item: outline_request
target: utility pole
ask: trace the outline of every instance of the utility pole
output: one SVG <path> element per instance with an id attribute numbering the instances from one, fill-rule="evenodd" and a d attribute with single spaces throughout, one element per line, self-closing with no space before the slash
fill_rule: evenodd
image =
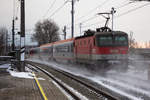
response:
<path id="1" fill-rule="evenodd" d="M 5 37 L 6 41 L 5 39 L 5 55 L 7 55 L 8 51 L 8 30 Z"/>
<path id="2" fill-rule="evenodd" d="M 65 25 L 63 30 L 64 34 L 64 40 L 66 40 L 66 27 Z"/>
<path id="3" fill-rule="evenodd" d="M 25 61 L 24 63 L 25 55 L 25 7 L 24 9 L 25 5 L 24 0 L 21 0 L 21 35 L 20 33 L 21 37 L 21 42 L 20 55 L 20 64 L 21 66 L 20 71 L 25 71 Z"/>
<path id="4" fill-rule="evenodd" d="M 15 20 L 13 18 L 12 23 L 12 51 L 14 51 L 15 47 L 14 38 L 15 34 L 14 30 L 15 30 L 14 26 L 15 28 L 14 23 L 15 25 Z"/>
<path id="5" fill-rule="evenodd" d="M 82 23 L 80 23 L 80 35 L 81 37 L 81 33 Z"/>
<path id="6" fill-rule="evenodd" d="M 72 18 L 72 39 L 74 36 L 74 0 L 72 0 L 72 12 L 71 10 Z"/>
<path id="7" fill-rule="evenodd" d="M 114 26 L 113 28 L 114 22 L 114 13 L 117 11 L 115 11 L 113 6 L 111 11 L 112 17 L 112 31 L 114 30 Z"/>

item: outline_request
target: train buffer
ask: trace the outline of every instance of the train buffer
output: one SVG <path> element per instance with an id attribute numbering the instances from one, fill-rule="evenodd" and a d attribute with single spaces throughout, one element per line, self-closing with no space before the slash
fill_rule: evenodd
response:
<path id="1" fill-rule="evenodd" d="M 7 71 L 0 72 L 0 100 L 68 100 L 67 96 L 63 93 L 61 89 L 48 77 L 40 72 L 33 72 L 35 73 L 29 72 L 17 72 L 9 68 Z"/>

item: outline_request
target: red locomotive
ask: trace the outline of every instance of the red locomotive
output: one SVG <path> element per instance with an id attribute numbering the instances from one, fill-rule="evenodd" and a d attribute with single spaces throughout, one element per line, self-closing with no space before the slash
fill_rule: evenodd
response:
<path id="1" fill-rule="evenodd" d="M 90 30 L 86 31 L 84 35 L 79 37 L 74 38 L 65 40 L 63 40 L 56 42 L 43 45 L 37 48 L 31 49 L 30 52 L 30 58 L 38 59 L 47 61 L 52 60 L 67 62 L 77 63 L 90 64 L 95 65 L 100 67 L 107 63 L 105 62 L 117 61 L 121 62 L 122 65 L 124 63 L 125 67 L 128 63 L 128 36 L 125 32 L 119 31 L 112 31 L 107 27 L 103 27 L 96 30 L 97 31 L 92 31 Z"/>

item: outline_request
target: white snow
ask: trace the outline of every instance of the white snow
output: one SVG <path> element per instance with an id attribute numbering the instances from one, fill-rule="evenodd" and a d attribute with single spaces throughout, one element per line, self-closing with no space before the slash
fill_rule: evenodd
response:
<path id="1" fill-rule="evenodd" d="M 80 93 L 76 90 L 65 83 L 61 80 L 55 77 L 55 79 L 65 86 L 65 87 L 71 91 L 82 100 L 89 100 L 89 99 Z M 54 76 L 53 75 L 45 70 L 43 70 L 47 73 L 49 73 L 53 78 Z"/>
<path id="2" fill-rule="evenodd" d="M 10 66 L 10 64 L 2 64 L 4 65 L 0 65 L 0 68 L 9 68 Z"/>
<path id="3" fill-rule="evenodd" d="M 103 86 L 112 90 L 113 90 L 113 91 L 128 97 L 132 99 L 133 100 L 142 100 L 141 96 L 140 95 L 137 97 L 132 94 L 125 91 L 124 90 L 124 89 L 128 89 L 132 91 L 135 91 L 136 93 L 140 93 L 144 94 L 148 96 L 150 95 L 150 92 L 144 89 L 140 88 L 140 84 L 136 83 L 136 88 L 135 86 L 131 84 L 127 84 L 128 82 L 129 81 L 132 82 L 129 80 L 124 79 L 126 80 L 124 81 L 127 81 L 127 83 L 126 84 L 121 82 L 122 81 L 117 81 L 114 79 L 110 79 L 111 77 L 107 76 L 111 73 L 108 73 L 108 75 L 102 76 L 101 77 L 97 75 L 94 73 L 89 73 L 88 71 L 76 68 L 76 66 L 68 65 L 67 66 L 62 64 L 58 64 L 54 62 L 48 62 L 50 63 L 43 61 L 35 60 L 31 60 L 39 63 L 42 63 L 48 65 L 49 65 L 56 68 L 61 69 L 68 72 L 73 74 L 76 75 L 87 78 L 94 81 Z M 128 77 L 134 77 L 137 79 L 138 78 L 140 80 L 146 80 L 147 78 L 147 72 L 145 70 L 142 72 L 139 71 L 139 69 L 137 73 L 135 70 L 136 66 L 134 66 L 133 65 L 133 69 L 131 69 L 125 73 L 124 73 L 127 77 L 124 77 L 120 76 L 120 78 L 126 78 L 128 79 Z M 123 88 L 118 88 L 112 85 L 111 84 L 112 83 L 117 85 L 121 87 Z M 117 77 L 118 76 L 118 72 L 116 72 Z M 110 82 L 110 84 L 108 84 L 106 83 L 108 82 Z M 100 78 L 104 78 L 102 79 L 100 81 Z M 105 83 L 106 82 L 104 82 L 102 81 L 108 81 Z M 133 82 L 135 81 L 133 80 L 132 80 Z M 132 67 L 132 66 L 128 66 L 131 67 Z M 81 65 L 80 67 L 82 67 Z"/>
<path id="4" fill-rule="evenodd" d="M 144 100 L 141 98 L 139 98 L 132 95 L 128 93 L 123 92 L 123 91 L 111 86 L 105 84 L 100 81 L 97 81 L 97 83 L 98 83 L 105 87 L 114 91 L 115 92 L 123 95 L 126 96 L 132 100 Z M 95 81 L 95 80 L 94 79 L 94 81 Z"/>
<path id="5" fill-rule="evenodd" d="M 14 77 L 21 78 L 34 79 L 34 77 L 32 73 L 30 72 L 16 72 L 14 69 L 12 72 L 11 68 L 12 69 L 10 66 L 7 70 L 10 74 L 10 75 Z M 43 78 L 36 78 L 39 80 L 46 80 Z"/>
<path id="6" fill-rule="evenodd" d="M 70 96 L 72 95 L 70 95 L 62 88 L 54 81 L 52 79 L 52 83 L 56 85 L 65 95 L 66 97 L 67 95 L 68 100 L 75 100 Z"/>
<path id="7" fill-rule="evenodd" d="M 115 85 L 126 89 L 129 90 L 137 91 L 137 92 L 145 94 L 148 96 L 150 96 L 150 92 L 136 87 L 130 85 L 126 83 L 120 82 L 122 81 L 114 80 L 110 79 L 101 77 L 95 77 L 93 78 L 89 78 L 92 80 L 96 82 L 101 84 L 102 83 L 108 86 L 113 85 L 111 84 L 115 84 Z M 99 79 L 100 79 L 100 80 L 99 81 Z"/>
<path id="8" fill-rule="evenodd" d="M 12 58 L 12 56 L 0 56 L 0 58 Z"/>

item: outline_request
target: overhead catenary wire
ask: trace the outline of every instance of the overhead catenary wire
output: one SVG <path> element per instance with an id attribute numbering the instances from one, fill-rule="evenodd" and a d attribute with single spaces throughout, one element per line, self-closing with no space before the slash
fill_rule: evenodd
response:
<path id="1" fill-rule="evenodd" d="M 97 16 L 93 16 L 88 19 L 81 22 L 79 23 L 86 23 L 86 22 L 94 19 L 98 17 Z"/>
<path id="2" fill-rule="evenodd" d="M 91 25 L 86 25 L 82 26 L 82 28 L 86 28 L 87 27 L 96 25 L 105 21 L 103 20 L 95 23 L 89 24 Z"/>
<path id="3" fill-rule="evenodd" d="M 79 25 L 81 22 L 82 24 L 92 20 L 98 17 L 99 16 L 93 16 L 85 20 L 75 24 L 75 25 Z M 130 2 L 124 4 L 117 7 L 114 8 L 116 9 L 120 9 L 134 2 L 134 1 Z M 93 9 L 94 10 L 100 7 L 98 5 L 97 7 Z M 103 5 L 107 2 L 106 1 L 101 4 Z M 123 2 L 124 3 L 126 0 Z M 102 6 L 101 5 L 101 7 L 102 7 Z M 91 10 L 91 11 L 92 11 L 93 10 Z M 83 15 L 83 17 L 84 17 L 84 16 Z"/>
<path id="4" fill-rule="evenodd" d="M 87 17 L 87 15 L 90 15 L 88 14 L 94 11 L 98 8 L 100 8 L 104 6 L 109 0 L 105 0 L 104 2 L 94 8 L 84 15 L 76 19 L 76 20 L 80 20 L 85 17 Z M 82 23 L 82 24 L 92 20 L 98 17 L 99 16 L 95 16 L 95 15 L 85 20 L 79 22 L 74 25 L 78 25 Z M 123 7 L 128 5 L 128 3 L 126 4 L 124 4 Z M 65 25 L 69 28 L 70 28 L 69 25 L 70 24 Z M 124 0 L 126 1 L 123 1 L 123 3 L 127 1 L 128 0 Z M 121 7 L 119 6 L 121 9 L 122 5 L 121 4 Z M 117 6 L 117 8 L 118 8 L 118 7 Z"/>
<path id="5" fill-rule="evenodd" d="M 59 8 L 57 8 L 50 16 L 50 18 L 60 11 L 67 3 L 69 1 L 64 2 Z"/>
<path id="6" fill-rule="evenodd" d="M 120 9 L 129 5 L 133 3 L 134 3 L 134 1 L 130 2 L 132 1 L 129 2 L 124 4 L 114 8 L 116 9 Z"/>
<path id="7" fill-rule="evenodd" d="M 84 15 L 76 19 L 76 20 L 80 20 L 85 17 L 90 13 L 94 11 L 99 8 L 100 8 L 105 5 L 108 1 L 111 1 L 109 0 L 105 0 L 105 1 L 91 10 L 89 11 Z"/>
<path id="8" fill-rule="evenodd" d="M 150 3 L 145 3 L 147 4 L 142 5 L 127 11 L 117 16 L 114 17 L 117 18 L 132 12 L 144 7 L 150 5 Z M 82 26 L 82 28 L 85 28 L 91 26 L 96 25 L 105 21 L 100 21 L 89 25 Z"/>
<path id="9" fill-rule="evenodd" d="M 110 1 L 111 0 L 106 0 L 99 5 L 94 8 L 86 13 L 86 14 L 76 19 L 76 20 L 80 20 L 84 18 L 85 17 L 87 17 L 87 15 L 90 15 L 88 14 L 94 11 L 99 8 L 103 7 L 106 3 Z M 79 22 L 74 25 L 79 25 L 81 23 L 86 23 L 86 22 L 94 19 L 98 17 L 99 16 L 95 16 L 95 15 L 85 20 Z M 66 26 L 68 26 L 67 24 Z"/>
<path id="10" fill-rule="evenodd" d="M 56 1 L 57 0 L 54 0 L 50 6 L 49 7 L 45 14 L 44 13 L 43 18 L 47 17 L 46 16 L 52 8 L 54 5 Z"/>
<path id="11" fill-rule="evenodd" d="M 125 12 L 126 13 L 123 13 L 115 17 L 117 18 L 121 17 L 132 12 L 144 7 L 150 5 L 150 3 L 146 4 L 145 4 L 141 6 L 135 8 Z M 83 26 L 83 28 L 84 28 L 96 25 L 105 21 L 100 21 L 102 22 L 99 22 L 88 25 Z"/>
<path id="12" fill-rule="evenodd" d="M 106 0 L 99 5 L 94 8 L 86 13 L 86 14 L 80 17 L 79 17 L 76 19 L 74 20 L 78 20 L 78 21 L 84 18 L 85 17 L 87 17 L 87 15 L 90 15 L 88 14 L 94 11 L 99 8 L 103 7 L 108 1 L 109 1 L 111 0 Z M 93 16 L 83 21 L 77 23 L 74 25 L 77 25 L 81 23 L 84 23 L 88 21 L 92 20 L 96 18 L 96 16 Z M 68 25 L 69 24 L 65 25 L 68 26 Z"/>
<path id="13" fill-rule="evenodd" d="M 144 4 L 135 8 L 134 8 L 123 13 L 115 17 L 122 17 L 122 16 L 132 12 L 144 7 L 150 5 L 150 3 L 145 3 L 147 4 Z"/>
<path id="14" fill-rule="evenodd" d="M 115 9 L 120 9 L 134 2 L 128 2 L 128 3 L 119 6 L 121 6 L 115 7 Z M 97 18 L 98 16 L 92 16 L 92 17 L 90 17 L 90 18 L 81 22 L 80 23 L 85 23 L 86 22 L 94 19 Z M 79 24 L 79 23 L 78 24 Z"/>

